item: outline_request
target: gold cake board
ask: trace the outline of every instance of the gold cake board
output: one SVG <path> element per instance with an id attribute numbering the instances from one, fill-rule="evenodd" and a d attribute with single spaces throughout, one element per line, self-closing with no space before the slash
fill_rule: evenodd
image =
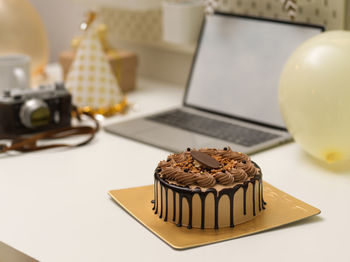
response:
<path id="1" fill-rule="evenodd" d="M 233 228 L 211 229 L 195 229 L 197 228 L 188 229 L 185 227 L 178 227 L 174 224 L 170 222 L 165 222 L 156 215 L 152 209 L 153 205 L 151 202 L 154 192 L 153 185 L 124 189 L 109 191 L 109 195 L 123 208 L 132 216 L 157 236 L 175 249 L 183 249 L 190 248 L 236 238 L 253 234 L 271 229 L 310 217 L 319 214 L 320 210 L 306 203 L 295 198 L 265 182 L 263 186 L 264 192 L 264 199 L 267 203 L 266 208 L 262 213 L 252 220 L 242 224 L 237 225 Z"/>

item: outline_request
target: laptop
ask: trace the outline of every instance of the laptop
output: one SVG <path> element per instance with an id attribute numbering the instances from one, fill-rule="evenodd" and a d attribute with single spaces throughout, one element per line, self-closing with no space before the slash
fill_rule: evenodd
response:
<path id="1" fill-rule="evenodd" d="M 318 26 L 280 21 L 223 13 L 215 13 L 204 20 L 202 28 L 183 100 L 181 107 L 161 112 L 148 116 L 106 126 L 105 130 L 109 132 L 173 152 L 183 151 L 185 148 L 224 147 L 230 146 L 233 150 L 251 154 L 290 141 L 291 137 L 286 128 L 280 113 L 278 98 L 279 78 L 285 63 L 294 50 L 306 40 L 324 31 L 323 27 Z"/>

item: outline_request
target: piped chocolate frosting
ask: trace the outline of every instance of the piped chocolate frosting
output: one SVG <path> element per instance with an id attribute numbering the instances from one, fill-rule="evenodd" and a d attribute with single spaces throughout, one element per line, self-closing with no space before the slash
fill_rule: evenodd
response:
<path id="1" fill-rule="evenodd" d="M 258 175 L 260 171 L 251 161 L 248 155 L 238 152 L 232 151 L 230 147 L 223 149 L 202 149 L 198 150 L 192 149 L 185 152 L 170 155 L 166 161 L 161 161 L 156 168 L 161 178 L 166 180 L 169 182 L 183 186 L 198 186 L 208 188 L 218 184 L 224 185 L 224 186 L 246 181 L 250 178 Z"/>

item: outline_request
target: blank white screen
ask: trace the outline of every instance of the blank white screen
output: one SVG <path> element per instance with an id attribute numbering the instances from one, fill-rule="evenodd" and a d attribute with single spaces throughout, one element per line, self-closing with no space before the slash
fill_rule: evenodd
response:
<path id="1" fill-rule="evenodd" d="M 281 117 L 278 102 L 278 91 L 279 77 L 283 67 L 288 58 L 299 45 L 309 38 L 320 33 L 320 28 L 302 26 L 231 16 L 217 15 L 207 17 L 195 60 L 185 102 L 188 105 L 234 116 L 280 127 L 285 126 Z"/>

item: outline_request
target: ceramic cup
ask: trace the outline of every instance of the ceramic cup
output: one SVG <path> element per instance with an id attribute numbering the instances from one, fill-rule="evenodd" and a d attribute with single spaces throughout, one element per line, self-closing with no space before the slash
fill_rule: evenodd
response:
<path id="1" fill-rule="evenodd" d="M 30 57 L 26 55 L 18 54 L 11 54 L 9 55 L 0 55 L 0 91 L 7 90 L 15 88 L 19 88 L 23 89 L 30 88 Z"/>
<path id="2" fill-rule="evenodd" d="M 196 43 L 201 27 L 202 22 L 204 15 L 204 2 L 200 0 L 178 1 L 168 0 L 164 0 L 162 5 L 163 11 L 163 41 L 170 42 L 180 44 L 192 44 Z"/>

